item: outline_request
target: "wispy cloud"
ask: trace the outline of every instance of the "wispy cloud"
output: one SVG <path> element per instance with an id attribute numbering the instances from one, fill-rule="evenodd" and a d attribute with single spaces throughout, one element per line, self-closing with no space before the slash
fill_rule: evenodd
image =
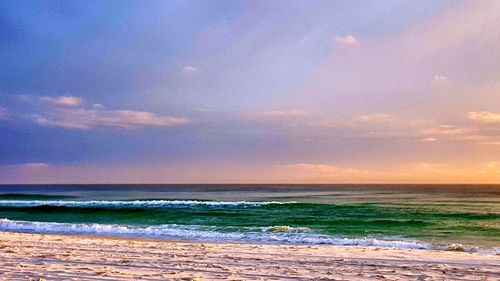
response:
<path id="1" fill-rule="evenodd" d="M 26 163 L 19 165 L 21 167 L 27 169 L 41 169 L 48 168 L 50 165 L 46 163 L 40 162 L 36 162 L 32 163 Z"/>
<path id="2" fill-rule="evenodd" d="M 81 105 L 83 101 L 83 99 L 79 97 L 71 96 L 60 96 L 58 97 L 41 97 L 42 101 L 48 102 L 53 104 L 55 105 L 69 107 L 76 107 Z"/>
<path id="3" fill-rule="evenodd" d="M 446 76 L 442 75 L 435 75 L 434 78 L 435 81 L 447 81 L 448 78 Z"/>
<path id="4" fill-rule="evenodd" d="M 478 142 L 479 145 L 492 146 L 500 146 L 500 140 L 496 141 L 484 141 Z"/>
<path id="5" fill-rule="evenodd" d="M 336 42 L 345 45 L 352 45 L 357 44 L 358 41 L 357 40 L 353 35 L 347 35 L 345 36 L 336 36 Z"/>
<path id="6" fill-rule="evenodd" d="M 482 131 L 477 128 L 470 127 L 462 127 L 450 125 L 442 125 L 434 128 L 427 129 L 422 132 L 423 135 L 427 135 L 430 136 L 426 139 L 430 139 L 441 138 L 446 140 L 465 141 L 472 141 L 474 142 L 491 140 L 494 136 L 487 135 Z"/>
<path id="7" fill-rule="evenodd" d="M 336 183 L 341 182 L 347 183 L 351 182 L 358 183 L 368 182 L 373 183 L 400 183 L 413 182 L 446 183 L 455 182 L 459 183 L 464 182 L 476 182 L 479 180 L 486 182 L 494 182 L 500 180 L 500 164 L 496 162 L 477 163 L 477 164 L 465 166 L 446 163 L 426 162 L 407 163 L 386 165 L 379 165 L 377 169 L 363 169 L 334 164 L 324 163 L 303 163 L 283 165 L 278 165 L 274 168 L 282 172 L 288 176 L 289 181 L 296 182 Z"/>
<path id="8" fill-rule="evenodd" d="M 200 70 L 197 67 L 189 65 L 190 66 L 186 66 L 182 68 L 181 72 L 184 74 L 193 74 L 198 72 Z"/>
<path id="9" fill-rule="evenodd" d="M 372 114 L 370 115 L 363 115 L 356 118 L 355 117 L 355 121 L 370 123 L 381 123 L 389 121 L 393 118 L 392 117 L 390 114 Z"/>
<path id="10" fill-rule="evenodd" d="M 244 114 L 251 121 L 256 121 L 260 125 L 273 125 L 270 129 L 270 133 L 275 134 L 277 129 L 282 133 L 287 134 L 291 137 L 310 138 L 330 138 L 335 139 L 348 138 L 367 139 L 374 138 L 378 139 L 383 138 L 407 138 L 414 137 L 417 139 L 428 138 L 433 136 L 423 136 L 419 134 L 420 131 L 429 129 L 432 123 L 430 120 L 415 118 L 406 118 L 402 116 L 385 113 L 368 114 L 350 117 L 346 118 L 321 115 L 302 110 L 292 109 L 286 110 L 271 110 L 248 114 Z"/>
<path id="11" fill-rule="evenodd" d="M 473 121 L 484 123 L 489 123 L 500 124 L 500 113 L 496 113 L 485 111 L 481 111 L 483 112 L 468 112 L 468 118 Z"/>
<path id="12" fill-rule="evenodd" d="M 188 122 L 185 118 L 162 116 L 149 112 L 143 111 L 91 109 L 78 108 L 76 109 L 58 109 L 48 114 L 40 115 L 35 114 L 30 116 L 35 123 L 44 126 L 53 126 L 71 129 L 89 129 L 97 127 L 115 127 L 126 128 L 149 127 L 161 127 L 182 125 Z"/>
<path id="13" fill-rule="evenodd" d="M 389 173 L 348 167 L 337 165 L 321 163 L 296 163 L 298 164 L 278 165 L 275 168 L 282 171 L 283 173 L 288 174 L 291 180 L 296 181 L 305 181 L 326 183 L 331 182 L 366 182 L 364 181 L 379 182 L 394 181 L 395 176 Z"/>
<path id="14" fill-rule="evenodd" d="M 270 110 L 261 112 L 257 114 L 257 117 L 271 117 L 271 118 L 275 117 L 279 118 L 294 117 L 302 117 L 307 115 L 306 111 L 294 109 L 289 109 L 291 110 Z"/>
<path id="15" fill-rule="evenodd" d="M 423 133 L 425 134 L 441 136 L 462 136 L 469 135 L 475 132 L 475 130 L 471 128 L 464 128 L 451 125 L 440 125 L 439 127 L 424 130 Z"/>
<path id="16" fill-rule="evenodd" d="M 460 141 L 482 146 L 500 146 L 500 138 L 499 131 L 493 127 L 481 125 L 482 124 L 494 124 L 492 125 L 500 124 L 500 114 L 489 112 L 468 112 L 467 116 L 469 120 L 476 122 L 465 126 L 449 125 L 447 124 L 436 127 L 423 130 L 421 134 L 425 136 L 424 141 L 434 141 L 438 139 L 446 141 Z"/>
<path id="17" fill-rule="evenodd" d="M 438 140 L 438 139 L 430 137 L 422 139 L 422 141 L 427 142 L 434 142 Z"/>
<path id="18" fill-rule="evenodd" d="M 4 119 L 6 118 L 8 114 L 6 109 L 2 107 L 0 107 L 0 120 Z"/>
<path id="19" fill-rule="evenodd" d="M 379 173 L 377 172 L 373 172 L 366 170 L 344 167 L 336 165 L 326 164 L 299 163 L 298 164 L 281 165 L 277 167 L 300 170 L 306 172 L 316 173 L 321 174 L 330 174 L 331 176 L 336 175 L 342 174 L 346 174 L 350 176 L 354 176 L 354 174 Z"/>
<path id="20" fill-rule="evenodd" d="M 180 117 L 175 117 L 159 115 L 151 112 L 131 110 L 114 110 L 106 109 L 103 105 L 96 103 L 89 108 L 81 107 L 83 98 L 70 96 L 62 96 L 57 98 L 43 97 L 42 101 L 50 102 L 53 106 L 48 109 L 44 112 L 35 114 L 26 114 L 27 117 L 37 124 L 44 126 L 60 127 L 70 129 L 78 129 L 85 130 L 100 127 L 134 128 L 145 127 L 165 127 L 182 125 L 188 123 L 187 119 Z"/>

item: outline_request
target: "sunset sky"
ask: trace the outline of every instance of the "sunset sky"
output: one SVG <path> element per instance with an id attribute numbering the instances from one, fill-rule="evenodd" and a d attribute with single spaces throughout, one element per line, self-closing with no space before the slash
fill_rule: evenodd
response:
<path id="1" fill-rule="evenodd" d="M 500 183 L 500 1 L 199 1 L 2 1 L 0 7 L 0 183 L 211 183 L 216 182 L 275 183 Z"/>

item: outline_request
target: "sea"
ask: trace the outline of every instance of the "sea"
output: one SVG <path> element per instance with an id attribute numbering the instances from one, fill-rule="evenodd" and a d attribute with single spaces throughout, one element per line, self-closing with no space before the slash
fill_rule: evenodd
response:
<path id="1" fill-rule="evenodd" d="M 0 231 L 7 232 L 84 235 L 209 242 L 317 245 L 369 246 L 420 249 L 459 250 L 500 254 L 500 185 L 360 185 L 346 184 L 324 185 L 300 184 L 161 184 L 105 185 L 0 185 Z"/>

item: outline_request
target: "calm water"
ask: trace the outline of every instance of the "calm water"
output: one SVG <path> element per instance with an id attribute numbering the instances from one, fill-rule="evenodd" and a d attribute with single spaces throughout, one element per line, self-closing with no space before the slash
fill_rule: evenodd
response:
<path id="1" fill-rule="evenodd" d="M 406 248 L 444 248 L 453 243 L 463 244 L 470 251 L 500 252 L 500 185 L 0 185 L 0 231 L 16 231 L 46 233 L 62 233 L 143 237 L 161 239 L 183 239 L 211 241 L 315 244 L 364 245 L 390 246 Z"/>

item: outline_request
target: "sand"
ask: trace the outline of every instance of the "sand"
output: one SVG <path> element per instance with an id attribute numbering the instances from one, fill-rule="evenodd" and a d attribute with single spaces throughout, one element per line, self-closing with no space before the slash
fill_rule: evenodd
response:
<path id="1" fill-rule="evenodd" d="M 428 250 L 414 250 L 372 247 L 312 246 L 245 244 L 185 242 L 140 240 L 83 236 L 10 233 L 0 233 L 0 280 L 195 280 L 500 280 L 500 256 L 487 254 Z"/>

